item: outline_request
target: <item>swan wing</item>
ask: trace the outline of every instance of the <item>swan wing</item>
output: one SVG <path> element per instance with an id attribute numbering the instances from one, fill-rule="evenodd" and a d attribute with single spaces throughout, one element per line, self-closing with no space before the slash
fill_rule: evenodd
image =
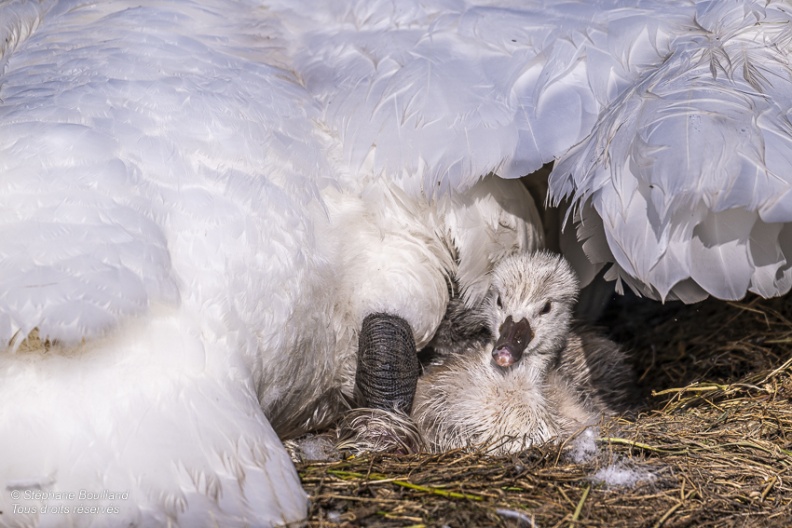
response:
<path id="1" fill-rule="evenodd" d="M 789 161 L 788 19 L 783 2 L 639 1 L 498 2 L 438 1 L 424 2 L 347 2 L 318 7 L 291 3 L 275 6 L 296 34 L 291 47 L 293 65 L 322 108 L 325 121 L 342 139 L 344 160 L 355 172 L 385 174 L 411 193 L 464 190 L 490 171 L 508 178 L 525 175 L 548 161 L 559 160 L 549 186 L 553 202 L 567 197 L 597 216 L 598 236 L 575 214 L 578 244 L 585 235 L 585 255 L 573 253 L 584 276 L 593 276 L 596 267 L 612 263 L 608 277 L 625 281 L 649 296 L 695 300 L 711 295 L 732 300 L 752 291 L 765 295 L 781 295 L 792 284 L 786 258 L 790 201 L 785 177 Z"/>
<path id="2" fill-rule="evenodd" d="M 787 50 L 792 42 L 789 14 L 779 2 L 762 6 L 749 2 L 724 3 L 698 2 L 694 18 L 680 28 L 663 63 L 645 70 L 641 80 L 614 99 L 603 111 L 593 133 L 562 157 L 549 182 L 557 200 L 568 196 L 601 218 L 600 228 L 615 263 L 609 276 L 626 280 L 649 296 L 694 301 L 710 295 L 725 299 L 740 299 L 748 290 L 767 297 L 783 294 L 792 286 L 789 238 L 792 201 L 792 126 L 789 117 L 791 73 Z"/>
<path id="3" fill-rule="evenodd" d="M 455 2 L 433 1 L 329 3 L 321 6 L 290 2 L 281 15 L 300 33 L 292 47 L 294 65 L 309 90 L 322 105 L 326 122 L 339 132 L 349 166 L 386 174 L 414 192 L 451 188 L 463 191 L 491 171 L 509 179 L 525 175 L 559 156 L 591 132 L 601 108 L 638 76 L 633 64 L 659 61 L 669 38 L 667 29 L 671 23 L 637 2 L 615 2 L 611 11 L 585 1 L 555 2 Z"/>

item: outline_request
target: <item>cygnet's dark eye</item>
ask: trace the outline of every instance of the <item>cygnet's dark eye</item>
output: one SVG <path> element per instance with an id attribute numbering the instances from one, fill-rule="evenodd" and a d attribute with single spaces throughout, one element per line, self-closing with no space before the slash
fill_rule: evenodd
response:
<path id="1" fill-rule="evenodd" d="M 500 296 L 497 296 L 496 303 L 498 307 L 499 308 L 503 308 L 503 305 L 502 300 Z"/>
<path id="2" fill-rule="evenodd" d="M 551 302 L 549 300 L 543 307 L 540 313 L 542 315 L 546 314 L 550 312 L 552 308 Z"/>

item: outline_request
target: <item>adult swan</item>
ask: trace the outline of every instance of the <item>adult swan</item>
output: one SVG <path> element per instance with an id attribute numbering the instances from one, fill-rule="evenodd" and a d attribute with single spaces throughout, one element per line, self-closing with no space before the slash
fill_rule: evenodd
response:
<path id="1" fill-rule="evenodd" d="M 415 372 L 410 357 L 433 334 L 448 297 L 446 282 L 458 282 L 469 304 L 480 302 L 489 287 L 487 271 L 502 255 L 538 246 L 531 201 L 518 184 L 483 175 L 518 177 L 556 159 L 549 185 L 553 198 L 571 197 L 577 237 L 566 246 L 584 281 L 600 267 L 649 296 L 695 301 L 709 294 L 734 300 L 751 291 L 767 296 L 785 294 L 791 287 L 792 141 L 789 52 L 792 35 L 788 2 L 740 0 L 632 0 L 545 2 L 434 0 L 316 2 L 299 0 L 187 2 L 5 0 L 0 8 L 0 339 L 9 344 L 0 357 L 2 523 L 63 525 L 65 518 L 40 512 L 44 503 L 79 524 L 273 524 L 305 515 L 305 497 L 271 426 L 285 437 L 331 420 L 353 393 L 358 359 L 358 396 L 365 404 L 408 406 Z"/>
<path id="2" fill-rule="evenodd" d="M 414 192 L 369 165 L 348 165 L 334 131 L 322 124 L 321 108 L 291 67 L 287 44 L 292 39 L 275 11 L 245 1 L 0 2 L 0 344 L 0 525 L 51 526 L 264 526 L 299 520 L 306 516 L 306 498 L 293 467 L 275 432 L 288 437 L 332 420 L 354 394 L 358 344 L 362 343 L 357 397 L 370 406 L 410 405 L 415 379 L 415 350 L 430 340 L 448 304 L 448 285 L 456 281 L 470 304 L 486 295 L 491 264 L 510 252 L 536 249 L 541 239 L 532 201 L 519 182 L 490 177 L 453 190 Z"/>

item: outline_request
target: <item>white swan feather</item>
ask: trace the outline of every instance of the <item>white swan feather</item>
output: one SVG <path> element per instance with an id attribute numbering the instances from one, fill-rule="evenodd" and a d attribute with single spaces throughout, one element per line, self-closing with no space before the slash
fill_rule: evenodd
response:
<path id="1" fill-rule="evenodd" d="M 786 2 L 741 0 L 609 1 L 534 2 L 442 1 L 429 2 L 351 2 L 321 6 L 291 3 L 282 16 L 300 35 L 290 42 L 295 65 L 310 92 L 322 103 L 324 119 L 340 132 L 347 160 L 355 167 L 373 158 L 373 166 L 411 191 L 467 187 L 489 171 L 508 178 L 525 175 L 551 160 L 558 161 L 549 185 L 553 203 L 569 197 L 576 205 L 591 204 L 571 215 L 588 259 L 574 259 L 581 276 L 593 276 L 602 265 L 612 264 L 607 277 L 625 281 L 647 296 L 695 301 L 708 295 L 735 300 L 752 291 L 768 297 L 785 293 L 792 286 L 789 263 L 790 175 L 789 67 L 790 15 Z"/>

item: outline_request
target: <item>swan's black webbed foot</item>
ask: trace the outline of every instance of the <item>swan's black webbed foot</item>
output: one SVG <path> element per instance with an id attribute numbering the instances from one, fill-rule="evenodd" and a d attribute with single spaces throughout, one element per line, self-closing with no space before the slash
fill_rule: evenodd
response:
<path id="1" fill-rule="evenodd" d="M 409 414 L 412 405 L 420 370 L 420 365 L 411 328 L 405 320 L 397 316 L 381 313 L 369 314 L 364 320 L 359 337 L 358 362 L 356 376 L 356 402 L 358 406 L 389 411 L 397 410 Z"/>

